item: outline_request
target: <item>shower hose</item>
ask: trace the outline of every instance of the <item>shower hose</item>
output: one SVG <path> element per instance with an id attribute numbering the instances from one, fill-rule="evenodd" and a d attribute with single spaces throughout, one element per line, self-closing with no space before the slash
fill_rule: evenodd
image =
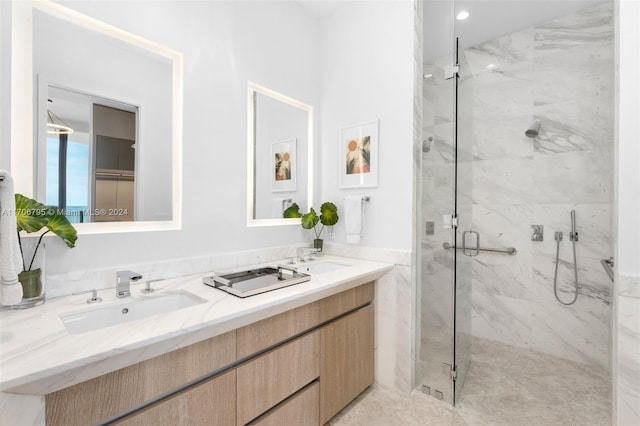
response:
<path id="1" fill-rule="evenodd" d="M 555 239 L 557 243 L 556 257 L 554 279 L 554 295 L 558 302 L 564 305 L 568 306 L 573 304 L 576 302 L 578 295 L 578 274 L 577 270 L 576 247 L 576 238 L 572 238 L 573 248 L 574 277 L 574 296 L 572 301 L 567 303 L 562 301 L 558 296 L 557 283 L 558 267 L 559 261 L 559 257 L 560 241 L 562 240 L 561 233 L 557 233 Z"/>

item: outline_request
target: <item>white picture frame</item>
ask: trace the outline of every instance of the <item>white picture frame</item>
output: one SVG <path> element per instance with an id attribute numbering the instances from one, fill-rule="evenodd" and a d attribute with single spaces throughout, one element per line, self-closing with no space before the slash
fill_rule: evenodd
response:
<path id="1" fill-rule="evenodd" d="M 271 168 L 273 172 L 271 175 L 271 188 L 272 192 L 289 192 L 296 191 L 297 179 L 296 180 L 297 168 L 297 154 L 296 149 L 297 141 L 296 137 L 278 141 L 271 143 Z"/>
<path id="2" fill-rule="evenodd" d="M 339 133 L 338 161 L 339 169 L 339 180 L 340 188 L 353 188 L 378 187 L 379 129 L 379 121 L 376 120 L 353 125 L 341 127 Z"/>

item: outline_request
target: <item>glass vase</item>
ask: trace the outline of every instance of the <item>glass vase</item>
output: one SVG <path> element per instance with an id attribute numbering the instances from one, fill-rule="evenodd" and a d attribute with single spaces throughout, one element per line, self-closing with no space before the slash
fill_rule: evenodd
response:
<path id="1" fill-rule="evenodd" d="M 12 305 L 12 309 L 25 309 L 34 307 L 45 303 L 45 288 L 44 284 L 45 278 L 45 262 L 46 256 L 45 251 L 45 244 L 41 244 L 37 251 L 36 256 L 30 269 L 20 273 L 18 277 L 23 289 L 23 297 L 21 302 L 15 305 Z M 23 244 L 23 249 L 26 261 L 27 268 L 29 268 L 35 245 L 30 249 Z"/>

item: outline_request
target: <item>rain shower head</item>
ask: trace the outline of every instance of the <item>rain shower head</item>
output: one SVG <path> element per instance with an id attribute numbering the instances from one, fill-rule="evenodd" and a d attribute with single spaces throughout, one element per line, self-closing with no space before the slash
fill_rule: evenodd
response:
<path id="1" fill-rule="evenodd" d="M 537 119 L 533 121 L 533 122 L 525 132 L 525 135 L 529 138 L 534 138 L 538 136 L 539 134 L 540 129 L 541 125 L 541 121 Z"/>

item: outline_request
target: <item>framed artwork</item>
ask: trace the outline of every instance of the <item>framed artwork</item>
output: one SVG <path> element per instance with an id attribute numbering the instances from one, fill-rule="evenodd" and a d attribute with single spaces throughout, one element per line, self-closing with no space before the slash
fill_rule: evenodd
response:
<path id="1" fill-rule="evenodd" d="M 284 192 L 296 190 L 296 174 L 297 170 L 296 147 L 296 137 L 284 140 L 275 142 L 271 144 L 271 159 L 272 165 L 271 186 L 272 192 Z"/>
<path id="2" fill-rule="evenodd" d="M 339 180 L 341 188 L 351 188 L 374 187 L 378 186 L 378 162 L 379 152 L 378 145 L 379 121 L 373 121 L 340 128 L 339 143 L 339 162 L 340 178 Z"/>

